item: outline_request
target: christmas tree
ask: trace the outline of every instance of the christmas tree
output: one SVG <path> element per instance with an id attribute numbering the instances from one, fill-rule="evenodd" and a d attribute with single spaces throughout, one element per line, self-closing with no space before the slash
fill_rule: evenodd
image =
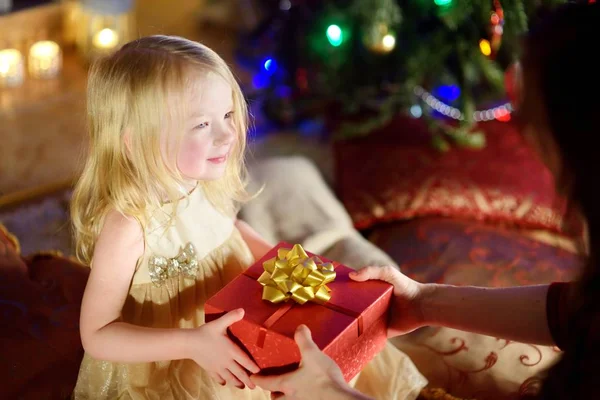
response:
<path id="1" fill-rule="evenodd" d="M 291 125 L 299 119 L 334 113 L 342 122 L 345 118 L 354 122 L 341 124 L 335 133 L 338 138 L 366 135 L 400 113 L 406 113 L 416 118 L 423 118 L 430 126 L 434 143 L 441 150 L 448 149 L 449 140 L 459 145 L 477 148 L 485 145 L 485 137 L 474 129 L 477 122 L 493 119 L 508 120 L 513 109 L 505 85 L 506 72 L 513 74 L 519 55 L 520 40 L 540 8 L 551 7 L 564 1 L 556 0 L 264 0 L 264 7 L 272 13 L 264 22 L 241 40 L 240 56 L 255 69 L 254 94 L 262 96 L 266 115 L 272 120 Z M 355 116 L 363 116 L 357 123 Z"/>

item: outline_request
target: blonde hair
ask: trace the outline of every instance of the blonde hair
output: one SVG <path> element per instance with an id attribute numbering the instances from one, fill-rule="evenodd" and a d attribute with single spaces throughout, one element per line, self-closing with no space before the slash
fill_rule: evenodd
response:
<path id="1" fill-rule="evenodd" d="M 94 250 L 94 246 L 108 212 L 113 210 L 138 220 L 144 230 L 152 212 L 160 207 L 166 199 L 176 204 L 182 197 L 183 180 L 177 169 L 167 163 L 161 152 L 161 135 L 165 128 L 175 126 L 181 135 L 181 119 L 185 104 L 172 105 L 189 86 L 190 71 L 214 72 L 227 81 L 233 89 L 234 119 L 237 137 L 223 177 L 217 180 L 199 182 L 211 203 L 224 212 L 233 214 L 237 203 L 248 200 L 249 196 L 245 189 L 246 172 L 244 158 L 248 120 L 247 106 L 239 85 L 224 60 L 208 47 L 184 38 L 158 35 L 140 38 L 125 45 L 117 52 L 94 63 L 89 74 L 87 97 L 89 144 L 88 157 L 72 198 L 71 209 L 77 256 L 83 262 L 90 263 Z"/>

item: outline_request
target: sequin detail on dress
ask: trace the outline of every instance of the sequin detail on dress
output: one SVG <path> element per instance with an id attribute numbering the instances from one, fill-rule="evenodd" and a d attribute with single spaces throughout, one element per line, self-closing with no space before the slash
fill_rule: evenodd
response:
<path id="1" fill-rule="evenodd" d="M 187 277 L 191 278 L 195 278 L 198 270 L 198 261 L 196 257 L 196 252 L 194 247 L 191 243 L 187 243 L 177 256 L 172 258 L 167 258 L 162 256 L 152 255 L 149 260 L 148 268 L 150 277 L 153 284 L 158 287 L 162 286 L 166 279 L 174 277 L 182 273 Z"/>

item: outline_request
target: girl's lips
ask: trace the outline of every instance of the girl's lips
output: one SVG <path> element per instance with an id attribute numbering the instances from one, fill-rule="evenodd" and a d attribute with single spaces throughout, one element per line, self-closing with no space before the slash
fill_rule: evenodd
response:
<path id="1" fill-rule="evenodd" d="M 217 164 L 220 164 L 226 161 L 227 159 L 227 155 L 225 155 L 223 156 L 217 157 L 208 159 L 209 162 Z"/>

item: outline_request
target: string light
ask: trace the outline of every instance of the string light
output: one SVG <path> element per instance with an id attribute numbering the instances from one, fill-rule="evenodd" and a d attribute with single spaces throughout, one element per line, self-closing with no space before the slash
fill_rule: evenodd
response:
<path id="1" fill-rule="evenodd" d="M 290 10 L 292 5 L 290 0 L 281 0 L 279 4 L 279 6 L 280 10 L 287 11 L 289 11 Z"/>
<path id="2" fill-rule="evenodd" d="M 439 85 L 434 91 L 437 97 L 452 102 L 456 100 L 460 97 L 461 92 L 459 87 L 455 85 Z"/>
<path id="3" fill-rule="evenodd" d="M 274 59 L 270 58 L 269 58 L 264 62 L 263 66 L 265 71 L 272 73 L 274 73 L 275 72 L 277 68 L 277 64 Z"/>
<path id="4" fill-rule="evenodd" d="M 396 41 L 395 37 L 391 34 L 388 34 L 383 37 L 382 42 L 383 48 L 387 51 L 391 51 L 395 46 Z"/>
<path id="5" fill-rule="evenodd" d="M 416 86 L 414 89 L 414 93 L 426 103 L 430 107 L 436 111 L 448 117 L 458 120 L 464 120 L 464 115 L 460 110 L 441 101 L 433 95 L 420 86 Z M 473 118 L 476 122 L 487 121 L 497 119 L 501 121 L 508 121 L 513 110 L 511 103 L 505 103 L 505 104 L 492 108 L 484 110 L 478 110 L 473 113 Z"/>
<path id="6" fill-rule="evenodd" d="M 489 56 L 491 53 L 491 46 L 489 41 L 485 39 L 481 39 L 479 43 L 479 46 L 481 51 L 485 56 Z"/>
<path id="7" fill-rule="evenodd" d="M 326 35 L 328 40 L 332 46 L 337 47 L 341 45 L 343 41 L 343 33 L 341 29 L 338 25 L 333 24 L 328 27 L 326 31 Z"/>
<path id="8" fill-rule="evenodd" d="M 422 108 L 417 104 L 410 106 L 410 114 L 415 118 L 420 118 L 422 115 Z"/>
<path id="9" fill-rule="evenodd" d="M 390 53 L 395 48 L 396 42 L 395 32 L 391 31 L 386 23 L 375 23 L 364 33 L 363 42 L 368 49 L 375 53 L 384 54 Z"/>
<path id="10" fill-rule="evenodd" d="M 493 0 L 494 9 L 491 13 L 490 22 L 491 23 L 489 28 L 490 34 L 490 40 L 487 41 L 488 45 L 483 44 L 483 48 L 480 40 L 480 48 L 483 54 L 494 59 L 500 47 L 502 41 L 502 37 L 504 29 L 503 27 L 505 22 L 504 17 L 504 12 L 499 0 Z M 487 49 L 489 44 L 489 54 Z"/>

